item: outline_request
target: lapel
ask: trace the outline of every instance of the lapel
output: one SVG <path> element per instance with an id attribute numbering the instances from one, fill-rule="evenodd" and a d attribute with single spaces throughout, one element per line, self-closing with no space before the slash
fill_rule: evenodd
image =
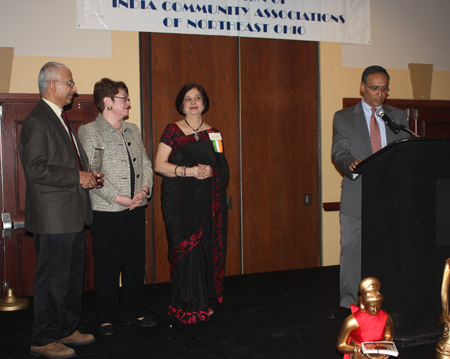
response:
<path id="1" fill-rule="evenodd" d="M 354 111 L 354 115 L 353 119 L 355 127 L 357 128 L 361 135 L 361 137 L 369 152 L 370 153 L 372 153 L 372 147 L 369 132 L 367 125 L 366 119 L 364 113 L 361 102 L 355 106 Z"/>
<path id="2" fill-rule="evenodd" d="M 72 132 L 74 139 L 76 142 L 77 143 L 80 157 L 84 172 L 85 170 L 86 172 L 89 167 L 89 162 L 86 154 L 78 137 L 75 131 L 74 132 L 72 127 Z"/>
<path id="3" fill-rule="evenodd" d="M 78 162 L 77 155 L 76 151 L 68 134 L 64 126 L 61 121 L 56 114 L 52 109 L 46 102 L 41 99 L 39 104 L 46 113 L 47 114 L 47 118 L 50 124 L 56 129 L 58 134 L 65 144 L 71 154 L 74 158 L 78 169 Z M 70 129 L 72 132 L 72 134 L 76 140 L 80 151 L 80 155 L 83 151 L 80 149 L 82 148 L 80 143 L 74 132 L 72 127 L 70 125 Z M 82 164 L 85 168 L 86 162 L 82 155 Z"/>
<path id="4" fill-rule="evenodd" d="M 385 127 L 386 133 L 387 144 L 389 144 L 392 142 L 393 142 L 398 139 L 397 135 L 396 135 L 390 130 L 388 125 L 386 123 Z M 382 106 L 383 109 L 386 114 L 390 119 L 394 120 L 391 108 L 390 108 L 386 106 Z"/>

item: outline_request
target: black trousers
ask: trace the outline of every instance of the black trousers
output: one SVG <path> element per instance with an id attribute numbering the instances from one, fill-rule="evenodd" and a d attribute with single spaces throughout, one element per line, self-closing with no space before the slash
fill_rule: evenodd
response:
<path id="1" fill-rule="evenodd" d="M 144 286 L 145 264 L 145 211 L 143 206 L 131 211 L 127 210 L 119 212 L 108 212 L 94 211 L 91 228 L 95 269 L 95 292 L 97 317 L 100 324 L 118 322 L 119 316 L 119 278 L 121 273 L 123 293 L 123 319 L 130 320 L 144 316 Z"/>
<path id="2" fill-rule="evenodd" d="M 81 320 L 83 281 L 84 283 L 85 257 L 85 240 L 84 231 L 78 233 L 49 235 L 35 234 L 34 239 L 37 258 L 37 264 L 34 291 L 34 322 L 31 345 L 36 346 L 42 346 L 72 335 Z"/>

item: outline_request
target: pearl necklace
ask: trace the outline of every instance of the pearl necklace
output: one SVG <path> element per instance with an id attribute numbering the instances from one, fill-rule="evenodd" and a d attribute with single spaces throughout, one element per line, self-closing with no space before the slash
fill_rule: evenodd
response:
<path id="1" fill-rule="evenodd" d="M 188 126 L 194 131 L 194 136 L 196 140 L 197 141 L 198 141 L 200 137 L 199 136 L 197 132 L 202 125 L 203 123 L 203 119 L 201 122 L 200 126 L 196 129 L 194 129 L 187 121 L 185 117 L 185 121 Z"/>

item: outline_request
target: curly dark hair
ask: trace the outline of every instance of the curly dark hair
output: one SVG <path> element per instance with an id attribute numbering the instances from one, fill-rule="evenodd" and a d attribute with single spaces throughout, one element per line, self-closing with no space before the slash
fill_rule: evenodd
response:
<path id="1" fill-rule="evenodd" d="M 209 110 L 209 99 L 205 90 L 202 85 L 198 84 L 199 83 L 190 82 L 183 86 L 179 92 L 177 96 L 175 101 L 175 105 L 177 112 L 183 116 L 183 104 L 184 98 L 187 92 L 189 92 L 191 89 L 196 88 L 200 93 L 201 94 L 204 106 L 204 111 L 203 109 L 202 114 L 205 113 Z"/>
<path id="2" fill-rule="evenodd" d="M 128 88 L 124 82 L 120 81 L 114 81 L 108 78 L 102 78 L 101 80 L 95 83 L 94 88 L 93 96 L 95 105 L 101 114 L 105 108 L 104 102 L 104 98 L 109 97 L 114 101 L 114 97 L 119 91 L 119 89 L 123 89 L 128 96 Z"/>

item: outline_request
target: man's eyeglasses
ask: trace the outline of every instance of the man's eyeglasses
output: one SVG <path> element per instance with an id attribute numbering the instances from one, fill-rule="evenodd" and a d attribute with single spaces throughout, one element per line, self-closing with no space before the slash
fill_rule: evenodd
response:
<path id="1" fill-rule="evenodd" d="M 131 99 L 127 97 L 115 96 L 114 97 L 114 98 L 118 98 L 123 100 L 125 102 L 129 101 L 130 103 L 131 101 Z"/>
<path id="2" fill-rule="evenodd" d="M 385 86 L 382 87 L 378 86 L 369 86 L 365 84 L 364 84 L 365 86 L 374 92 L 377 92 L 381 90 L 382 93 L 386 93 L 390 91 L 389 87 Z"/>
<path id="3" fill-rule="evenodd" d="M 52 81 L 65 83 L 71 88 L 73 88 L 75 86 L 75 82 L 71 81 L 70 81 L 54 80 Z"/>

